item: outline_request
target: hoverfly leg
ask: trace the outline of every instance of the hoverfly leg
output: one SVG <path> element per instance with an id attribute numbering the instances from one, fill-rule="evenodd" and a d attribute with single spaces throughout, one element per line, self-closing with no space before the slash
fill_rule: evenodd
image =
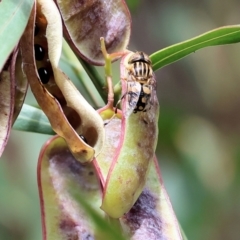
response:
<path id="1" fill-rule="evenodd" d="M 105 126 L 110 123 L 110 122 L 117 114 L 118 107 L 120 104 L 123 98 L 126 96 L 127 92 L 126 91 L 118 101 L 115 106 L 115 112 L 111 118 L 110 118 L 108 122 L 104 123 L 104 127 Z"/>
<path id="2" fill-rule="evenodd" d="M 125 92 L 122 96 L 118 101 L 115 106 L 115 114 L 117 114 L 118 107 L 123 99 L 126 95 L 128 92 Z"/>

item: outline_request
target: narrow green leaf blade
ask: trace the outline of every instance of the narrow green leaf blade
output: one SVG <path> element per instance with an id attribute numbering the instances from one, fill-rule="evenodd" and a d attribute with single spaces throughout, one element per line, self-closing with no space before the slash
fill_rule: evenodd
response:
<path id="1" fill-rule="evenodd" d="M 51 127 L 50 123 L 49 123 L 48 119 L 41 109 L 36 108 L 26 104 L 24 104 L 20 113 L 18 117 L 13 126 L 13 129 L 18 130 L 32 132 L 46 134 L 53 135 L 55 134 Z"/>
<path id="2" fill-rule="evenodd" d="M 82 206 L 87 213 L 89 218 L 92 219 L 92 223 L 94 223 L 96 227 L 96 231 L 98 235 L 99 239 L 103 240 L 104 239 L 108 239 L 123 240 L 125 239 L 120 230 L 120 223 L 118 219 L 111 219 L 107 222 L 107 218 L 105 219 L 89 204 L 89 199 L 87 202 L 81 195 L 79 191 L 77 192 L 75 187 L 75 189 L 72 193 L 73 198 L 75 198 Z"/>
<path id="3" fill-rule="evenodd" d="M 219 28 L 213 30 L 186 41 L 170 46 L 154 53 L 150 56 L 153 66 L 153 70 L 155 71 L 190 54 L 202 48 L 219 45 L 229 44 L 236 43 L 240 42 L 240 25 L 234 25 L 230 26 L 227 26 Z"/>
<path id="4" fill-rule="evenodd" d="M 1 45 L 0 52 L 0 71 L 8 58 L 14 47 L 15 47 L 19 40 L 27 24 L 28 19 L 30 15 L 30 12 L 32 8 L 34 0 L 22 0 L 16 1 L 2 0 L 0 4 L 0 47 Z"/>

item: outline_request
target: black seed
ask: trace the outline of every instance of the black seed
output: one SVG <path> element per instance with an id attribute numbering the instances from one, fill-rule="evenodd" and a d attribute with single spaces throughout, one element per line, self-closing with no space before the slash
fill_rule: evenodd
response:
<path id="1" fill-rule="evenodd" d="M 82 140 L 86 143 L 88 144 L 87 140 L 86 139 L 83 135 L 79 135 Z"/>
<path id="2" fill-rule="evenodd" d="M 43 48 L 38 44 L 36 44 L 34 45 L 35 55 L 35 59 L 39 61 L 43 60 L 44 58 L 45 52 Z"/>
<path id="3" fill-rule="evenodd" d="M 43 68 L 39 68 L 38 71 L 39 76 L 41 81 L 43 84 L 47 84 L 50 78 L 50 74 L 48 70 L 42 67 Z"/>
<path id="4" fill-rule="evenodd" d="M 39 31 L 39 27 L 36 25 L 35 24 L 34 35 L 35 37 L 37 35 Z"/>

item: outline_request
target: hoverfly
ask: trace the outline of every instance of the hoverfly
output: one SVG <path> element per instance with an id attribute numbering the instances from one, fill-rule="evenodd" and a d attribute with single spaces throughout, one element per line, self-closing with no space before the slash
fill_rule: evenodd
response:
<path id="1" fill-rule="evenodd" d="M 129 116 L 131 113 L 144 112 L 148 111 L 151 107 L 153 90 L 154 92 L 156 87 L 156 82 L 154 76 L 152 68 L 152 64 L 149 56 L 142 52 L 136 52 L 128 59 L 128 65 L 127 92 L 123 95 L 127 95 L 128 106 L 126 110 L 126 116 Z"/>

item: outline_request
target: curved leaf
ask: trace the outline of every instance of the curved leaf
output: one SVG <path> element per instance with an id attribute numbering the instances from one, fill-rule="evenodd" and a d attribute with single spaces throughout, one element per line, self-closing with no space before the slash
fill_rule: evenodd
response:
<path id="1" fill-rule="evenodd" d="M 53 135 L 55 134 L 50 124 L 48 119 L 41 109 L 36 108 L 32 106 L 25 104 L 24 103 L 21 111 L 18 117 L 13 126 L 13 129 L 24 131 L 39 133 Z"/>
<path id="2" fill-rule="evenodd" d="M 34 1 L 35 0 L 27 0 L 11 1 L 3 0 L 0 4 L 0 47 L 0 70 L 2 69 L 11 52 L 12 52 L 14 48 L 17 44 L 27 24 Z"/>
<path id="3" fill-rule="evenodd" d="M 152 61 L 153 70 L 156 71 L 161 68 L 186 56 L 202 48 L 219 45 L 229 44 L 236 43 L 240 42 L 240 25 L 234 25 L 232 26 L 228 26 L 215 29 L 211 31 L 205 33 L 189 40 L 173 45 L 156 52 L 151 55 L 150 57 Z"/>

